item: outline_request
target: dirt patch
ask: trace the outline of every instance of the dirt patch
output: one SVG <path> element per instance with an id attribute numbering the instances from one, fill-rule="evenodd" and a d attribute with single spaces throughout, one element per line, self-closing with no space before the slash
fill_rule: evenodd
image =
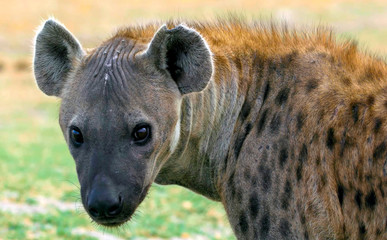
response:
<path id="1" fill-rule="evenodd" d="M 25 59 L 19 59 L 15 62 L 14 67 L 17 72 L 22 72 L 27 71 L 25 72 L 31 71 L 32 67 L 31 69 L 31 62 L 29 60 Z"/>
<path id="2" fill-rule="evenodd" d="M 0 212 L 8 212 L 14 214 L 25 214 L 29 215 L 34 214 L 45 214 L 49 212 L 55 211 L 75 211 L 80 210 L 82 206 L 78 203 L 74 202 L 65 202 L 54 199 L 41 196 L 37 196 L 39 197 L 33 198 L 33 204 L 15 202 L 13 198 L 6 198 L 0 199 Z"/>
<path id="3" fill-rule="evenodd" d="M 91 231 L 87 229 L 81 228 L 75 228 L 77 229 L 73 229 L 71 233 L 74 235 L 80 235 L 92 237 L 96 238 L 100 240 L 125 240 L 122 238 L 120 238 L 110 234 L 102 232 L 95 231 Z"/>

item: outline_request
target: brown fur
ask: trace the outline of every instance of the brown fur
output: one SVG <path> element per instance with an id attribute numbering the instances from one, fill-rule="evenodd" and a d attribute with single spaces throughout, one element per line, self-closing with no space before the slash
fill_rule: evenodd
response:
<path id="1" fill-rule="evenodd" d="M 222 202 L 238 239 L 387 239 L 387 208 L 386 203 L 387 185 L 387 67 L 385 62 L 359 51 L 354 42 L 336 43 L 333 33 L 321 28 L 306 32 L 289 30 L 274 24 L 248 23 L 233 19 L 210 23 L 188 22 L 188 26 L 198 31 L 204 38 L 210 47 L 214 64 L 213 78 L 204 91 L 186 96 L 182 104 L 182 127 L 188 121 L 183 115 L 188 112 L 194 116 L 188 131 L 183 132 L 187 145 L 179 146 L 175 154 L 180 159 L 201 159 L 202 163 L 192 162 L 179 162 L 168 160 L 156 179 L 159 183 L 176 183 Z M 128 39 L 141 46 L 137 54 L 141 54 L 161 24 L 150 24 L 121 29 L 103 45 L 122 39 Z M 236 120 L 226 127 L 232 130 L 231 141 L 223 147 L 222 122 L 234 116 Z M 211 150 L 227 151 L 226 159 L 211 159 Z M 166 25 L 171 29 L 180 23 L 172 21 Z M 201 145 L 208 132 L 207 145 Z M 196 165 L 202 169 L 194 172 Z M 188 169 L 188 174 L 179 175 Z M 87 55 L 93 56 L 94 50 Z"/>
<path id="2" fill-rule="evenodd" d="M 336 43 L 331 32 L 323 29 L 317 29 L 312 33 L 297 33 L 272 25 L 265 27 L 255 24 L 251 25 L 239 22 L 220 22 L 213 24 L 193 23 L 187 24 L 199 31 L 207 41 L 214 56 L 216 68 L 226 72 L 235 70 L 239 72 L 238 92 L 248 95 L 248 89 L 256 84 L 252 73 L 243 73 L 254 68 L 254 54 L 258 54 L 263 65 L 273 63 L 280 64 L 287 60 L 279 60 L 288 54 L 297 53 L 296 64 L 292 65 L 289 71 L 293 71 L 298 78 L 297 86 L 288 86 L 296 89 L 290 93 L 292 109 L 288 111 L 289 132 L 297 132 L 294 115 L 300 112 L 304 113 L 303 126 L 297 137 L 289 142 L 289 147 L 298 152 L 303 143 L 308 145 L 308 157 L 304 166 L 302 182 L 295 192 L 298 209 L 306 218 L 305 228 L 311 239 L 330 237 L 341 239 L 384 239 L 386 235 L 386 165 L 387 107 L 387 68 L 386 63 L 358 51 L 355 42 Z M 148 42 L 157 27 L 152 25 L 142 28 L 126 29 L 119 31 L 115 37 L 128 37 Z M 226 175 L 219 179 L 224 183 L 234 171 L 238 171 L 237 166 L 231 166 Z M 226 81 L 219 72 L 215 77 L 215 82 Z M 290 166 L 289 172 L 296 171 L 296 166 Z M 338 194 L 343 196 L 340 204 Z M 265 73 L 261 78 L 270 78 Z M 228 194 L 223 193 L 223 202 Z M 176 24 L 170 23 L 171 28 Z M 327 140 L 331 148 L 327 147 Z M 334 129 L 329 133 L 330 128 Z"/>

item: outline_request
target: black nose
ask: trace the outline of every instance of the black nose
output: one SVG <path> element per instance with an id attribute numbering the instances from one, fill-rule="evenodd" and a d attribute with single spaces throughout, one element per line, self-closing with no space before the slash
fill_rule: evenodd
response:
<path id="1" fill-rule="evenodd" d="M 114 191 L 110 190 L 105 187 L 99 187 L 97 186 L 92 189 L 88 197 L 87 204 L 88 211 L 92 217 L 96 218 L 105 217 L 114 217 L 118 215 L 122 212 L 123 206 L 123 199 L 120 194 L 115 194 Z"/>

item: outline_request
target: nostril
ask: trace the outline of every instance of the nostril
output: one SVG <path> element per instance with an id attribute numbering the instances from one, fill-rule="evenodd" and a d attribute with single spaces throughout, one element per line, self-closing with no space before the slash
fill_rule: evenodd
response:
<path id="1" fill-rule="evenodd" d="M 93 208 L 89 208 L 89 212 L 92 216 L 96 218 L 100 216 L 100 215 L 97 209 L 92 207 Z"/>
<path id="2" fill-rule="evenodd" d="M 107 210 L 107 215 L 111 217 L 116 216 L 121 213 L 123 204 L 123 200 L 121 196 L 121 194 L 118 198 L 118 201 L 110 206 Z"/>

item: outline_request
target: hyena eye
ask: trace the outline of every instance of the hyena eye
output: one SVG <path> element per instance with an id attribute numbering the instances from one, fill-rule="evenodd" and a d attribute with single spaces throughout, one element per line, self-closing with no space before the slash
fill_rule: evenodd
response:
<path id="1" fill-rule="evenodd" d="M 146 124 L 142 124 L 140 125 L 139 125 L 134 128 L 133 135 L 134 141 L 138 144 L 143 144 L 149 139 L 150 135 L 150 126 Z"/>
<path id="2" fill-rule="evenodd" d="M 81 146 L 84 141 L 83 136 L 79 128 L 78 128 L 74 126 L 70 127 L 70 137 L 72 142 L 74 146 L 78 147 Z"/>

